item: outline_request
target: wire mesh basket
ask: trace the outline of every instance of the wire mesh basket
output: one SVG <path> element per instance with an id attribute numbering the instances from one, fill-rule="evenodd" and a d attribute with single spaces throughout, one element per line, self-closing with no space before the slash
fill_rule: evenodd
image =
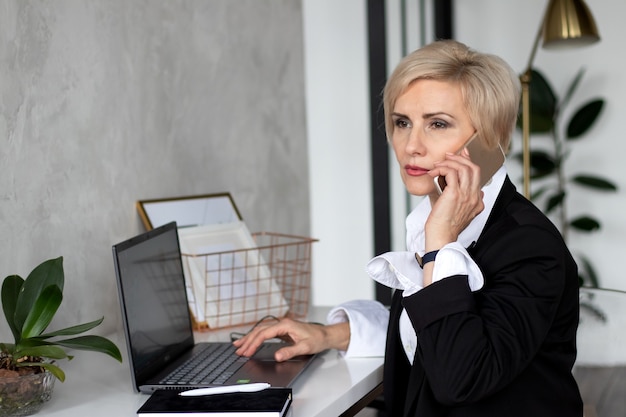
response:
<path id="1" fill-rule="evenodd" d="M 204 331 L 255 323 L 267 316 L 298 318 L 303 318 L 307 315 L 310 301 L 312 243 L 318 239 L 276 233 L 261 232 L 252 234 L 256 247 L 200 254 L 182 253 L 183 262 L 188 272 L 193 264 L 200 272 L 204 281 L 200 292 L 187 278 L 187 287 L 195 330 Z M 199 317 L 198 311 L 202 312 L 203 317 Z"/>

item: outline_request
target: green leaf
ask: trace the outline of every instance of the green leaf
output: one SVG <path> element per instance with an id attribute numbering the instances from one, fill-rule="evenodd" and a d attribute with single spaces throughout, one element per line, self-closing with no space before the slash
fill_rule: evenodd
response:
<path id="1" fill-rule="evenodd" d="M 66 336 L 80 334 L 92 329 L 101 324 L 105 317 L 99 319 L 91 322 L 78 325 L 58 330 L 38 336 L 43 339 L 52 337 L 57 336 Z"/>
<path id="2" fill-rule="evenodd" d="M 46 358 L 55 359 L 64 359 L 68 357 L 67 353 L 61 348 L 57 346 L 51 345 L 42 345 L 38 346 L 27 347 L 21 348 L 19 346 L 17 351 L 16 349 L 16 354 L 20 357 L 26 356 L 30 356 Z"/>
<path id="3" fill-rule="evenodd" d="M 4 279 L 1 291 L 1 298 L 4 315 L 10 328 L 16 343 L 18 343 L 21 337 L 19 329 L 14 320 L 18 297 L 24 281 L 19 275 L 10 275 Z"/>
<path id="4" fill-rule="evenodd" d="M 557 99 L 552 88 L 544 76 L 538 70 L 534 69 L 531 72 L 531 77 L 529 87 L 530 97 L 530 133 L 542 133 L 551 132 L 554 127 L 554 122 L 557 105 Z M 518 119 L 518 127 L 521 128 L 521 123 L 522 119 L 520 115 Z"/>
<path id="5" fill-rule="evenodd" d="M 82 336 L 74 338 L 55 341 L 53 343 L 70 348 L 90 351 L 94 351 L 107 354 L 122 363 L 122 357 L 120 351 L 114 343 L 104 337 L 92 335 Z"/>
<path id="6" fill-rule="evenodd" d="M 549 197 L 546 204 L 546 208 L 545 210 L 546 214 L 550 213 L 550 212 L 563 203 L 566 193 L 564 192 L 559 192 Z"/>
<path id="7" fill-rule="evenodd" d="M 59 257 L 45 261 L 33 269 L 24 282 L 16 303 L 15 320 L 15 324 L 18 329 L 23 328 L 25 322 L 41 292 L 47 287 L 51 285 L 57 285 L 62 292 L 64 283 L 63 261 L 63 257 Z"/>
<path id="8" fill-rule="evenodd" d="M 65 377 L 65 373 L 57 366 L 51 363 L 41 362 L 42 363 L 36 362 L 32 363 L 26 362 L 18 364 L 18 367 L 30 367 L 30 366 L 34 367 L 38 366 L 43 368 L 47 370 L 55 376 L 59 380 L 64 383 Z"/>
<path id="9" fill-rule="evenodd" d="M 52 343 L 45 341 L 38 337 L 33 337 L 35 338 L 22 339 L 19 344 L 18 347 L 20 349 L 29 348 L 38 346 L 49 345 Z"/>
<path id="10" fill-rule="evenodd" d="M 554 126 L 554 120 L 558 101 L 553 89 L 547 80 L 538 69 L 533 69 L 531 73 L 530 90 L 530 129 L 532 133 L 547 132 L 552 130 Z"/>
<path id="11" fill-rule="evenodd" d="M 571 221 L 570 224 L 573 227 L 581 231 L 586 231 L 588 232 L 596 230 L 600 228 L 600 223 L 595 219 L 589 216 L 581 216 Z"/>
<path id="12" fill-rule="evenodd" d="M 602 190 L 613 191 L 617 191 L 617 186 L 613 183 L 605 179 L 596 176 L 588 175 L 575 175 L 571 180 L 578 184 L 585 186 Z"/>
<path id="13" fill-rule="evenodd" d="M 61 289 L 56 285 L 50 285 L 43 290 L 35 302 L 24 323 L 22 330 L 22 338 L 29 338 L 38 336 L 45 330 L 50 323 L 59 307 L 63 298 Z"/>
<path id="14" fill-rule="evenodd" d="M 552 156 L 546 152 L 542 151 L 531 151 L 530 156 L 531 178 L 536 179 L 547 176 L 555 172 L 557 166 L 556 162 Z"/>
<path id="15" fill-rule="evenodd" d="M 581 255 L 578 256 L 581 266 L 581 268 L 584 272 L 584 278 L 587 278 L 583 281 L 589 281 L 589 286 L 596 288 L 599 288 L 599 281 L 595 270 L 587 258 Z"/>
<path id="16" fill-rule="evenodd" d="M 553 174 L 556 169 L 556 161 L 549 153 L 539 150 L 530 150 L 530 160 L 529 160 L 531 179 L 537 179 Z M 523 157 L 521 153 L 517 153 L 511 156 L 523 164 Z"/>
<path id="17" fill-rule="evenodd" d="M 587 103 L 578 110 L 572 117 L 567 127 L 567 139 L 571 140 L 576 139 L 583 135 L 593 124 L 599 115 L 604 105 L 604 100 L 600 99 L 596 99 Z"/>

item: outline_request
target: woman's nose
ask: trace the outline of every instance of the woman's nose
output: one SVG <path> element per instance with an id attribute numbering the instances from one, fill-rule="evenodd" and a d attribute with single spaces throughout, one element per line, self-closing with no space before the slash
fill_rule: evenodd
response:
<path id="1" fill-rule="evenodd" d="M 416 154 L 422 154 L 424 151 L 424 143 L 421 136 L 419 131 L 417 129 L 413 129 L 410 133 L 406 145 L 406 152 L 411 155 Z"/>

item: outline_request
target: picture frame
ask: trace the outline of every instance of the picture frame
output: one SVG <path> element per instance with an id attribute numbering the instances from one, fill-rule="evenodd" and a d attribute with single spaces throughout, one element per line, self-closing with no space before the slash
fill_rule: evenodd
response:
<path id="1" fill-rule="evenodd" d="M 230 193 L 224 192 L 220 193 L 140 200 L 136 202 L 136 207 L 146 230 L 151 230 L 156 227 L 163 225 L 172 221 L 176 221 L 179 228 L 192 227 L 209 224 L 218 224 L 237 223 L 243 219 Z"/>

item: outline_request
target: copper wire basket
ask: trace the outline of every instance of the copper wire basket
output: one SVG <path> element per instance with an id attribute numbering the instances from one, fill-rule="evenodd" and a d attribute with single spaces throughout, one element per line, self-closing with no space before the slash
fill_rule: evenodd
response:
<path id="1" fill-rule="evenodd" d="M 200 300 L 193 287 L 187 280 L 187 290 L 193 300 L 204 303 L 204 319 L 198 319 L 193 313 L 194 309 L 190 301 L 194 330 L 203 331 L 252 324 L 268 316 L 297 318 L 303 318 L 307 315 L 310 302 L 312 243 L 318 239 L 277 233 L 260 232 L 251 234 L 257 247 L 201 254 L 190 254 L 182 253 L 183 261 L 188 263 L 193 261 L 203 265 L 205 298 Z"/>

